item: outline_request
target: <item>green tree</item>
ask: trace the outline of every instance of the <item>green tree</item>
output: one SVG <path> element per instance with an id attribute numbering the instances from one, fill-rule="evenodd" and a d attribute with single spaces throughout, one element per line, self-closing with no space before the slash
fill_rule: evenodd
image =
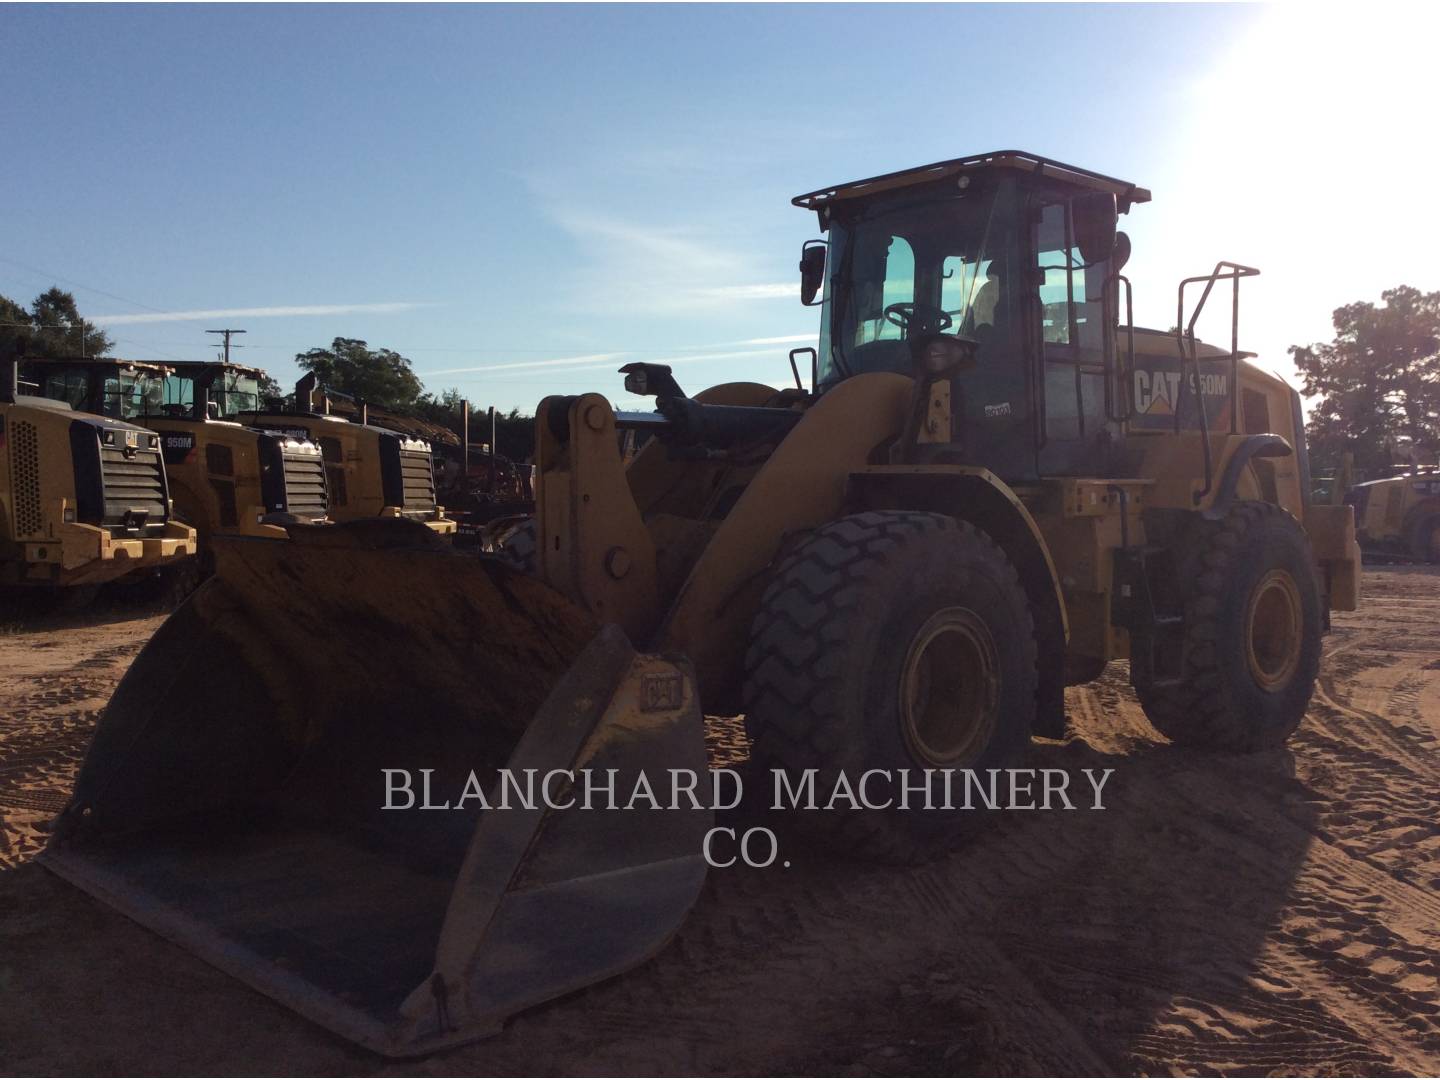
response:
<path id="1" fill-rule="evenodd" d="M 108 353 L 113 346 L 111 339 L 101 330 L 82 320 L 73 295 L 55 286 L 35 298 L 28 311 L 13 300 L 0 296 L 0 359 L 31 357 L 99 356 Z"/>
<path id="2" fill-rule="evenodd" d="M 512 408 L 508 413 L 498 413 L 496 419 L 496 442 L 499 454 L 516 461 L 524 461 L 534 453 L 534 417 Z M 457 388 L 450 388 L 437 395 L 426 393 L 418 400 L 413 411 L 425 419 L 441 425 L 458 434 L 462 432 L 462 404 L 465 398 Z M 470 436 L 472 445 L 477 446 L 490 442 L 488 420 L 488 406 L 472 404 L 470 420 Z"/>
<path id="3" fill-rule="evenodd" d="M 1440 291 L 1425 294 L 1412 287 L 1402 286 L 1382 292 L 1382 305 L 1362 301 L 1338 309 L 1332 314 L 1336 337 L 1329 343 L 1290 347 L 1289 351 L 1302 377 L 1305 395 L 1319 397 L 1307 423 L 1307 439 L 1318 472 L 1335 469 L 1343 451 L 1352 450 L 1359 474 L 1373 477 L 1398 460 L 1397 441 L 1402 438 L 1432 452 L 1440 447 Z"/>
<path id="4" fill-rule="evenodd" d="M 315 374 L 322 385 L 373 405 L 398 409 L 413 407 L 421 397 L 423 387 L 407 358 L 389 349 L 370 349 L 364 340 L 336 337 L 329 348 L 316 348 L 297 355 L 296 362 L 301 369 Z"/>
<path id="5" fill-rule="evenodd" d="M 282 386 L 267 372 L 261 372 L 258 379 L 258 391 L 262 403 L 283 403 L 286 398 L 286 393 Z"/>

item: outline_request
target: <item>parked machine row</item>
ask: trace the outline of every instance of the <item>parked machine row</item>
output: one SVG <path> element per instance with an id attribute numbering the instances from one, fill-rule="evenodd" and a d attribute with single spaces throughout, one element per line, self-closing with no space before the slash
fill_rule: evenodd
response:
<path id="1" fill-rule="evenodd" d="M 439 536 L 452 536 L 457 526 L 437 503 L 430 445 L 424 439 L 331 415 L 310 400 L 315 380 L 302 380 L 296 409 L 266 407 L 259 396 L 260 370 L 221 362 L 148 363 L 110 358 L 31 359 L 10 368 L 3 406 L 10 451 L 0 457 L 0 496 L 5 502 L 2 570 L 7 584 L 71 589 L 79 600 L 92 594 L 83 587 L 159 574 L 173 576 L 182 593 L 214 570 L 214 542 L 220 538 L 289 538 L 288 528 L 396 516 L 422 522 Z"/>

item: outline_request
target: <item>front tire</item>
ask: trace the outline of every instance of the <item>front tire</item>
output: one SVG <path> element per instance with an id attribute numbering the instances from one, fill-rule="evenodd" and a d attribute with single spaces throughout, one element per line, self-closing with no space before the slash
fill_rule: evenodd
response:
<path id="1" fill-rule="evenodd" d="M 921 769 L 1004 769 L 1027 747 L 1036 709 L 1036 639 L 1027 599 L 1014 567 L 993 540 L 971 525 L 934 513 L 888 511 L 854 514 L 817 529 L 781 562 L 760 601 L 746 658 L 746 724 L 756 765 L 789 773 L 793 787 L 808 769 L 816 770 L 817 801 L 822 807 L 842 774 L 853 789 L 867 770 L 885 770 L 891 780 L 884 794 L 898 799 L 899 770 L 909 770 L 911 782 L 921 783 Z M 944 849 L 973 811 L 909 808 L 802 811 L 799 823 L 846 853 L 889 862 L 916 862 Z M 963 799 L 963 775 L 954 775 L 955 802 Z M 936 779 L 935 799 L 944 797 Z"/>
<path id="2" fill-rule="evenodd" d="M 1440 563 L 1440 515 L 1432 515 L 1416 522 L 1412 530 L 1410 547 L 1412 556 L 1418 560 L 1430 563 Z"/>
<path id="3" fill-rule="evenodd" d="M 1278 506 L 1262 502 L 1239 502 L 1222 522 L 1206 528 L 1199 536 L 1195 576 L 1186 596 L 1181 676 L 1164 684 L 1135 687 L 1142 706 L 1153 727 L 1179 745 L 1243 752 L 1282 745 L 1301 723 L 1318 677 L 1323 619 L 1315 563 L 1306 534 L 1296 520 Z"/>

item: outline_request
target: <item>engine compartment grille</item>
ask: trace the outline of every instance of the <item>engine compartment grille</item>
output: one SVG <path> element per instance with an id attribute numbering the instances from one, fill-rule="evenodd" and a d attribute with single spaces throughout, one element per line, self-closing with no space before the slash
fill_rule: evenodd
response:
<path id="1" fill-rule="evenodd" d="M 163 524 L 167 517 L 167 502 L 160 450 L 126 452 L 118 448 L 101 446 L 100 457 L 103 492 L 103 512 L 99 524 L 110 527 L 125 526 L 130 515 L 144 514 L 148 526 Z"/>
<path id="2" fill-rule="evenodd" d="M 39 535 L 43 532 L 44 521 L 41 504 L 39 473 L 38 433 L 35 425 L 24 421 L 17 421 L 11 427 L 11 466 L 13 479 L 15 536 Z"/>
<path id="3" fill-rule="evenodd" d="M 326 486 L 325 463 L 320 454 L 311 453 L 286 453 L 282 455 L 287 508 L 288 512 L 302 518 L 319 519 L 326 516 L 328 509 Z"/>
<path id="4" fill-rule="evenodd" d="M 436 508 L 436 497 L 433 472 L 432 456 L 429 451 L 400 449 L 400 460 L 403 500 L 401 506 L 405 512 L 432 511 Z"/>

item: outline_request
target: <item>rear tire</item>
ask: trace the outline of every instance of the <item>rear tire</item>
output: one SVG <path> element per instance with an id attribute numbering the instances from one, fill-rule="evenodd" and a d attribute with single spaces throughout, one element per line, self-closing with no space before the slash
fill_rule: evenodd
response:
<path id="1" fill-rule="evenodd" d="M 1238 752 L 1281 746 L 1301 723 L 1318 676 L 1323 618 L 1315 564 L 1306 534 L 1296 520 L 1278 506 L 1262 502 L 1238 502 L 1223 521 L 1207 527 L 1199 537 L 1195 574 L 1186 598 L 1181 677 L 1175 685 L 1135 687 L 1142 706 L 1153 727 L 1177 744 Z"/>
<path id="2" fill-rule="evenodd" d="M 841 774 L 855 787 L 867 769 L 888 770 L 892 782 L 872 800 L 900 796 L 897 770 L 908 769 L 912 783 L 921 783 L 920 769 L 1004 769 L 1027 747 L 1036 709 L 1036 643 L 1027 598 L 1014 567 L 991 538 L 971 525 L 934 513 L 894 511 L 853 514 L 815 530 L 780 563 L 760 602 L 746 658 L 746 722 L 756 766 L 787 772 L 793 789 L 806 769 L 816 769 L 816 802 L 823 807 Z M 800 811 L 798 825 L 848 854 L 890 862 L 916 862 L 948 847 L 972 811 L 897 808 Z M 964 799 L 964 777 L 954 776 L 955 802 Z M 934 798 L 944 799 L 937 778 Z"/>

